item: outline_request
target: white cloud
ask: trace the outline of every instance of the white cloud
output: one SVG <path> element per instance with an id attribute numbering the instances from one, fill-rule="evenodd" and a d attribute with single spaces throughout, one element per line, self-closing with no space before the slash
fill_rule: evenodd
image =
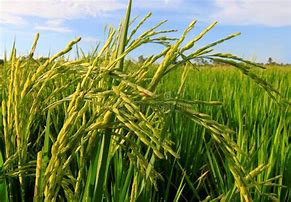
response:
<path id="1" fill-rule="evenodd" d="M 7 24 L 20 25 L 24 25 L 28 23 L 23 19 L 24 18 L 18 16 L 12 15 L 5 13 L 1 13 L 0 18 L 0 24 Z M 0 10 L 1 12 L 3 11 L 1 10 Z"/>
<path id="2" fill-rule="evenodd" d="M 49 20 L 43 25 L 38 25 L 34 27 L 34 29 L 39 30 L 50 31 L 55 32 L 57 32 L 64 33 L 73 31 L 69 28 L 64 26 L 64 20 L 60 19 L 52 19 L 54 20 Z"/>
<path id="3" fill-rule="evenodd" d="M 164 0 L 164 3 L 167 4 L 171 1 L 169 0 Z"/>
<path id="4" fill-rule="evenodd" d="M 291 5 L 291 0 L 215 0 L 215 3 L 219 10 L 212 15 L 212 18 L 220 21 L 220 22 L 228 24 L 245 25 L 259 24 L 269 26 L 291 26 L 291 11 L 290 13 Z"/>
<path id="5" fill-rule="evenodd" d="M 58 19 L 67 20 L 71 20 L 86 17 L 91 17 L 106 16 L 112 12 L 119 10 L 125 10 L 127 6 L 127 0 L 0 0 L 0 24 L 8 24 L 21 25 L 31 23 L 24 17 L 36 17 L 41 18 L 45 20 Z M 182 0 L 146 0 L 148 1 L 140 0 L 133 0 L 133 7 L 135 8 L 152 10 L 153 9 L 162 9 L 170 11 L 172 9 L 176 9 L 177 5 L 181 5 Z"/>
<path id="6" fill-rule="evenodd" d="M 172 11 L 167 9 L 177 9 L 182 4 L 183 0 L 148 0 L 134 0 L 133 3 L 133 8 L 135 7 L 145 9 L 149 9 L 150 12 L 153 9 L 158 9 L 165 10 L 169 12 L 171 12 Z"/>
<path id="7" fill-rule="evenodd" d="M 125 8 L 125 5 L 116 1 L 118 0 L 69 0 L 71 1 L 63 0 L 0 0 L 0 13 L 1 11 L 0 23 L 6 23 L 15 24 L 24 23 L 25 21 L 23 17 L 27 16 L 38 17 L 46 19 L 59 19 L 66 20 L 80 18 L 88 16 L 93 16 L 95 17 L 101 14 Z"/>
<path id="8" fill-rule="evenodd" d="M 96 44 L 98 42 L 97 37 L 94 37 L 88 36 L 86 37 L 82 37 L 82 42 L 85 42 L 91 44 Z"/>

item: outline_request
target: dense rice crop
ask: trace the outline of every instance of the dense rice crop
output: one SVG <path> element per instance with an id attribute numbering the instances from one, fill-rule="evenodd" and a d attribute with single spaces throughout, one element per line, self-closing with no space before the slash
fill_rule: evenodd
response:
<path id="1" fill-rule="evenodd" d="M 189 73 L 188 78 L 183 95 L 184 99 L 195 100 L 219 100 L 223 103 L 217 106 L 201 105 L 194 106 L 194 110 L 209 114 L 212 118 L 234 130 L 234 134 L 230 136 L 245 153 L 246 155 L 237 154 L 238 158 L 247 172 L 257 170 L 258 172 L 255 177 L 257 188 L 252 190 L 252 199 L 255 201 L 264 201 L 271 200 L 288 201 L 290 197 L 287 190 L 290 189 L 290 164 L 291 160 L 290 155 L 290 108 L 279 105 L 273 100 L 257 85 L 238 71 L 228 66 L 217 66 L 219 67 L 199 68 L 199 71 L 193 70 Z M 220 200 L 233 186 L 233 182 L 230 176 L 230 172 L 227 167 L 227 161 L 221 153 L 220 144 L 212 140 L 209 136 L 209 132 L 199 125 L 192 124 L 187 117 L 173 113 L 171 120 L 173 139 L 175 143 L 175 148 L 180 151 L 180 160 L 173 159 L 161 165 L 161 172 L 170 173 L 170 170 L 163 168 L 169 168 L 173 165 L 178 168 L 180 165 L 184 170 L 174 169 L 173 177 L 172 181 L 179 183 L 183 174 L 188 175 L 190 181 L 184 179 L 185 186 L 184 191 L 187 200 L 192 200 L 196 201 L 195 192 L 191 192 L 191 184 L 202 193 L 206 193 L 211 196 L 214 191 Z M 263 71 L 257 71 L 256 74 L 261 76 L 279 90 L 285 97 L 290 99 L 291 68 L 274 67 Z M 168 88 L 164 91 L 171 92 L 178 90 L 171 81 L 183 73 L 177 72 L 170 74 L 166 77 L 162 86 Z M 238 199 L 232 198 L 231 200 L 237 201 Z M 202 180 L 203 185 L 199 184 Z"/>
<path id="2" fill-rule="evenodd" d="M 1 89 L 0 96 L 0 201 L 114 201 L 215 201 L 219 200 L 232 201 L 244 201 L 289 200 L 291 186 L 289 181 L 291 177 L 290 168 L 291 162 L 289 141 L 290 129 L 290 68 L 259 70 L 260 66 L 232 55 L 212 52 L 214 46 L 236 36 L 235 34 L 201 48 L 193 46 L 217 23 L 212 24 L 187 44 L 185 37 L 195 25 L 196 21 L 192 22 L 179 39 L 172 39 L 162 35 L 174 30 L 159 31 L 162 22 L 139 36 L 135 36 L 137 31 L 150 16 L 150 14 L 140 21 L 133 29 L 129 28 L 131 1 L 128 11 L 118 30 L 110 28 L 108 32 L 108 39 L 102 47 L 87 55 L 78 50 L 77 59 L 68 60 L 64 57 L 81 38 L 71 41 L 65 49 L 45 61 L 38 60 L 33 57 L 37 44 L 38 34 L 28 57 L 16 57 L 16 47 L 13 48 L 10 56 L 0 68 Z M 132 51 L 143 44 L 152 42 L 162 44 L 165 48 L 161 53 L 150 57 L 142 63 L 131 64 L 123 58 Z M 201 57 L 227 64 L 223 66 L 195 69 L 191 61 Z"/>

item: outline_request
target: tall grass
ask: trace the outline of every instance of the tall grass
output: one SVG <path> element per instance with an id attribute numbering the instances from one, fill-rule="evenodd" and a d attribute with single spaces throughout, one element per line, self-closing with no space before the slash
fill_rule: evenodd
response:
<path id="1" fill-rule="evenodd" d="M 290 126 L 290 108 L 285 106 L 281 106 L 269 97 L 267 93 L 249 79 L 233 68 L 225 66 L 218 67 L 200 68 L 198 71 L 194 69 L 190 71 L 187 84 L 183 93 L 183 99 L 196 100 L 200 99 L 207 100 L 222 100 L 221 105 L 214 106 L 200 105 L 195 106 L 195 110 L 204 112 L 235 131 L 231 137 L 246 155 L 242 155 L 237 152 L 237 157 L 247 172 L 253 173 L 254 181 L 256 185 L 250 186 L 252 197 L 254 201 L 266 201 L 273 200 L 288 201 L 290 197 L 287 191 L 290 186 L 288 180 L 290 176 L 289 171 L 290 160 L 289 156 L 290 148 L 289 144 Z M 233 181 L 227 168 L 227 161 L 221 152 L 218 144 L 209 138 L 209 132 L 202 127 L 192 124 L 187 117 L 173 113 L 172 119 L 170 123 L 176 148 L 180 151 L 180 160 L 173 159 L 160 165 L 160 169 L 165 173 L 165 176 L 171 176 L 171 181 L 179 182 L 183 173 L 188 175 L 189 181 L 185 182 L 186 186 L 184 191 L 185 197 L 189 200 L 197 200 L 196 191 L 206 197 L 213 194 L 217 196 L 221 199 L 226 196 L 233 186 Z M 269 69 L 262 71 L 256 71 L 256 75 L 261 75 L 264 79 L 275 86 L 285 97 L 290 99 L 290 68 L 277 67 L 279 68 Z M 170 81 L 182 75 L 182 71 L 167 75 L 163 81 L 163 86 L 168 87 L 160 91 L 168 92 L 172 92 L 179 89 Z M 174 174 L 171 170 L 172 165 L 175 165 Z M 238 200 L 233 196 L 232 200 Z M 173 185 L 171 189 L 176 189 Z M 205 198 L 198 198 L 201 200 Z"/>
<path id="2" fill-rule="evenodd" d="M 131 0 L 125 18 L 120 24 L 119 29 L 109 28 L 107 42 L 86 56 L 79 48 L 76 60 L 66 60 L 64 56 L 82 39 L 77 38 L 69 43 L 63 50 L 43 62 L 33 58 L 39 37 L 38 33 L 28 57 L 17 57 L 15 45 L 1 68 L 0 159 L 0 201 L 97 201 L 106 201 L 215 200 L 288 200 L 290 185 L 287 180 L 291 173 L 287 168 L 290 163 L 289 150 L 290 119 L 289 106 L 290 91 L 288 90 L 290 73 L 281 74 L 274 70 L 272 80 L 264 77 L 264 73 L 253 71 L 263 67 L 230 54 L 213 53 L 213 47 L 238 35 L 233 34 L 201 48 L 193 46 L 217 23 L 212 24 L 190 41 L 184 42 L 185 38 L 195 26 L 196 21 L 191 22 L 179 39 L 168 38 L 166 34 L 175 30 L 160 30 L 162 22 L 138 36 L 135 35 L 151 15 L 150 13 L 131 29 L 130 24 Z M 165 47 L 161 53 L 149 57 L 145 62 L 135 64 L 134 70 L 127 65 L 125 58 L 129 53 L 146 43 L 157 43 Z M 236 70 L 192 70 L 192 59 L 201 57 L 234 66 Z"/>

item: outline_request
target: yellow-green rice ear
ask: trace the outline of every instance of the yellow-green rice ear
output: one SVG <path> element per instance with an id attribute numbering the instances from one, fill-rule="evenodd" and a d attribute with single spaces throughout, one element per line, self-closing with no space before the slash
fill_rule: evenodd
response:
<path id="1" fill-rule="evenodd" d="M 34 40 L 31 50 L 29 54 L 29 57 L 32 58 L 34 54 L 37 44 L 37 43 L 39 39 L 39 33 L 37 33 Z"/>

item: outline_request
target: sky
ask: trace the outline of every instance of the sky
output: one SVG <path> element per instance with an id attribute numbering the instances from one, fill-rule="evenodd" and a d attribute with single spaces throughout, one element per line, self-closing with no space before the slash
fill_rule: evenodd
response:
<path id="1" fill-rule="evenodd" d="M 149 12 L 154 13 L 141 31 L 145 30 L 162 20 L 169 20 L 161 29 L 178 29 L 177 33 L 170 35 L 177 38 L 193 19 L 199 20 L 194 29 L 188 36 L 188 40 L 195 37 L 202 30 L 214 21 L 218 21 L 217 25 L 197 44 L 197 48 L 203 45 L 217 40 L 232 33 L 241 32 L 241 35 L 216 47 L 214 52 L 227 52 L 257 62 L 266 62 L 270 56 L 278 63 L 291 63 L 291 0 L 146 0 L 133 0 L 132 17 L 139 16 L 139 20 Z M 0 58 L 3 57 L 5 51 L 9 52 L 15 39 L 18 54 L 28 54 L 35 35 L 39 31 L 40 37 L 35 56 L 47 56 L 62 50 L 68 42 L 79 36 L 83 37 L 79 45 L 86 53 L 94 48 L 98 42 L 102 43 L 106 37 L 104 30 L 105 26 L 112 25 L 117 27 L 125 12 L 128 0 L 5 0 L 0 0 Z M 130 57 L 135 58 L 140 55 L 151 55 L 163 49 L 159 46 L 147 45 L 136 50 Z"/>

